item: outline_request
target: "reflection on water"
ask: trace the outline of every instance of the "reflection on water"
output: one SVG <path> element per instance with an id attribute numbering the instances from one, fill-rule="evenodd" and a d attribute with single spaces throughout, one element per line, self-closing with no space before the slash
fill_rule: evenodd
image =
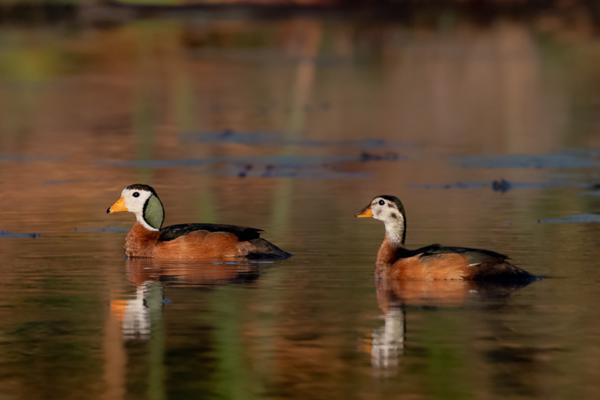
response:
<path id="1" fill-rule="evenodd" d="M 600 353 L 600 329 L 595 309 L 600 300 L 598 259 L 599 225 L 595 223 L 600 197 L 591 195 L 597 184 L 600 69 L 600 51 L 594 37 L 556 30 L 542 30 L 526 21 L 497 19 L 484 26 L 448 14 L 437 25 L 309 16 L 253 20 L 236 17 L 144 19 L 105 29 L 84 29 L 76 26 L 0 27 L 0 180 L 4 205 L 0 210 L 0 274 L 0 398 L 33 399 L 51 396 L 62 399 L 207 398 L 483 398 L 487 397 L 598 398 L 600 389 L 594 374 Z M 240 224 L 264 229 L 266 237 L 295 255 L 284 262 L 258 265 L 187 265 L 123 259 L 123 240 L 132 220 L 107 221 L 104 211 L 116 191 L 134 181 L 155 186 L 168 206 L 166 223 L 207 222 Z M 378 224 L 359 224 L 352 216 L 365 200 L 381 192 L 399 195 L 407 207 L 411 247 L 433 243 L 495 249 L 535 275 L 555 276 L 519 290 L 490 290 L 462 282 L 396 282 L 382 289 L 373 283 L 372 265 L 383 230 Z"/>
<path id="2" fill-rule="evenodd" d="M 138 258 L 126 260 L 127 278 L 135 287 L 135 293 L 125 298 L 111 299 L 111 314 L 120 322 L 124 340 L 134 339 L 147 340 L 152 332 L 152 324 L 160 324 L 163 307 L 172 301 L 165 296 L 165 287 L 189 286 L 194 287 L 208 287 L 225 284 L 251 282 L 259 277 L 259 264 L 241 263 L 232 263 L 220 264 L 202 263 L 158 262 L 151 259 Z"/>
<path id="3" fill-rule="evenodd" d="M 126 259 L 126 268 L 129 281 L 138 287 L 150 281 L 163 282 L 172 286 L 204 286 L 208 287 L 221 284 L 251 282 L 258 278 L 260 264 L 242 261 L 238 262 L 219 263 L 201 262 L 188 263 L 182 262 L 156 261 L 152 259 L 140 258 Z"/>
<path id="4" fill-rule="evenodd" d="M 395 306 L 388 309 L 383 316 L 384 324 L 373 331 L 371 341 L 371 361 L 374 368 L 381 369 L 396 369 L 404 349 L 406 330 L 405 310 L 400 306 Z"/>
<path id="5" fill-rule="evenodd" d="M 151 321 L 159 318 L 165 300 L 163 296 L 163 287 L 160 282 L 148 281 L 142 283 L 136 287 L 135 297 L 128 299 L 116 299 L 111 301 L 111 313 L 122 323 L 122 330 L 124 339 L 138 339 L 145 340 L 149 338 L 151 331 Z M 150 317 L 154 314 L 154 318 Z"/>
<path id="6" fill-rule="evenodd" d="M 489 299 L 506 301 L 512 293 L 530 284 L 529 283 L 505 284 L 469 281 L 391 281 L 377 276 L 376 281 L 377 298 L 379 307 L 383 313 L 384 325 L 375 329 L 371 336 L 370 350 L 372 366 L 379 371 L 385 371 L 385 375 L 389 376 L 391 371 L 395 371 L 398 365 L 406 347 L 411 345 L 406 340 L 407 333 L 406 312 L 417 312 L 415 307 L 436 308 L 440 307 L 448 309 L 467 306 L 475 300 L 484 300 Z"/>

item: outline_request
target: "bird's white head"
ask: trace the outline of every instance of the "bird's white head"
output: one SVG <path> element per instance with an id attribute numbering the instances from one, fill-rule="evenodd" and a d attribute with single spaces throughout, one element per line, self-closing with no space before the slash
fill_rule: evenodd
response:
<path id="1" fill-rule="evenodd" d="M 137 222 L 149 230 L 156 231 L 160 230 L 164 220 L 164 208 L 156 192 L 151 186 L 143 184 L 135 184 L 125 187 L 122 191 L 121 196 L 112 206 L 107 209 L 107 213 L 128 212 L 133 213 L 136 217 Z"/>
<path id="2" fill-rule="evenodd" d="M 355 216 L 359 218 L 372 218 L 384 222 L 387 238 L 392 244 L 401 245 L 405 243 L 406 233 L 406 216 L 403 204 L 397 197 L 389 195 L 381 195 L 373 198 L 369 204 L 360 212 Z"/>

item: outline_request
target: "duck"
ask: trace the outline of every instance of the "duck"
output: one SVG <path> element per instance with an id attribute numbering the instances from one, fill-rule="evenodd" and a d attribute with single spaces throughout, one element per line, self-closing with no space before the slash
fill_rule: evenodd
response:
<path id="1" fill-rule="evenodd" d="M 155 189 L 145 184 L 132 184 L 123 189 L 119 198 L 106 210 L 107 214 L 123 212 L 130 212 L 135 215 L 136 221 L 128 233 L 125 240 L 125 254 L 130 258 L 151 258 L 159 260 L 180 261 L 210 260 L 261 259 L 275 260 L 289 258 L 291 254 L 281 249 L 274 244 L 260 237 L 262 229 L 232 225 L 203 223 L 180 224 L 163 227 L 165 213 L 163 205 Z"/>
<path id="2" fill-rule="evenodd" d="M 372 218 L 383 222 L 385 227 L 385 236 L 377 254 L 376 264 L 378 277 L 389 279 L 393 281 L 424 280 L 432 281 L 437 280 L 490 281 L 499 282 L 521 282 L 526 283 L 536 280 L 535 276 L 511 263 L 508 256 L 489 250 L 461 247 L 449 247 L 435 244 L 412 250 L 405 247 L 407 222 L 405 209 L 401 201 L 398 197 L 390 195 L 380 195 L 373 198 L 369 204 L 356 214 L 357 218 Z"/>

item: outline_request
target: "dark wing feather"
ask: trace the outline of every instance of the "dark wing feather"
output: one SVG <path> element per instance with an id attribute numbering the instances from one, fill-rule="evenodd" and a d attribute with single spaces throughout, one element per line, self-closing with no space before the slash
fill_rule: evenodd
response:
<path id="1" fill-rule="evenodd" d="M 438 244 L 428 246 L 414 250 L 410 250 L 411 256 L 418 255 L 422 258 L 427 257 L 434 257 L 439 255 L 452 253 L 464 255 L 468 259 L 470 264 L 474 264 L 501 263 L 505 261 L 510 257 L 503 254 L 488 250 L 459 247 L 452 247 L 442 246 Z"/>
<path id="2" fill-rule="evenodd" d="M 197 223 L 192 224 L 181 224 L 164 227 L 160 231 L 159 241 L 169 241 L 192 232 L 202 230 L 212 232 L 225 232 L 235 234 L 240 241 L 247 241 L 259 238 L 262 231 L 261 229 L 231 225 L 219 224 Z"/>

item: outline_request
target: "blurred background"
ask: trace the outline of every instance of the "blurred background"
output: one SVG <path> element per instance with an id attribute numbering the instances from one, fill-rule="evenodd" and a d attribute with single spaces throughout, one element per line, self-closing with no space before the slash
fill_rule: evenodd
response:
<path id="1" fill-rule="evenodd" d="M 190 399 L 259 399 L 494 398 L 594 398 L 600 395 L 596 366 L 600 351 L 600 326 L 595 310 L 600 298 L 598 259 L 600 208 L 600 2 L 580 0 L 515 1 L 234 1 L 35 1 L 0 1 L 0 189 L 0 399 Z M 519 289 L 492 290 L 461 283 L 406 283 L 390 294 L 380 291 L 373 279 L 374 258 L 384 230 L 378 222 L 353 219 L 354 214 L 378 194 L 395 194 L 403 200 L 408 216 L 408 247 L 437 243 L 486 248 L 509 254 L 515 263 L 545 279 Z M 214 222 L 263 227 L 265 237 L 294 254 L 290 260 L 269 264 L 169 263 L 125 259 L 122 246 L 134 216 L 104 214 L 125 185 L 138 182 L 154 186 L 166 207 L 167 223 Z"/>

